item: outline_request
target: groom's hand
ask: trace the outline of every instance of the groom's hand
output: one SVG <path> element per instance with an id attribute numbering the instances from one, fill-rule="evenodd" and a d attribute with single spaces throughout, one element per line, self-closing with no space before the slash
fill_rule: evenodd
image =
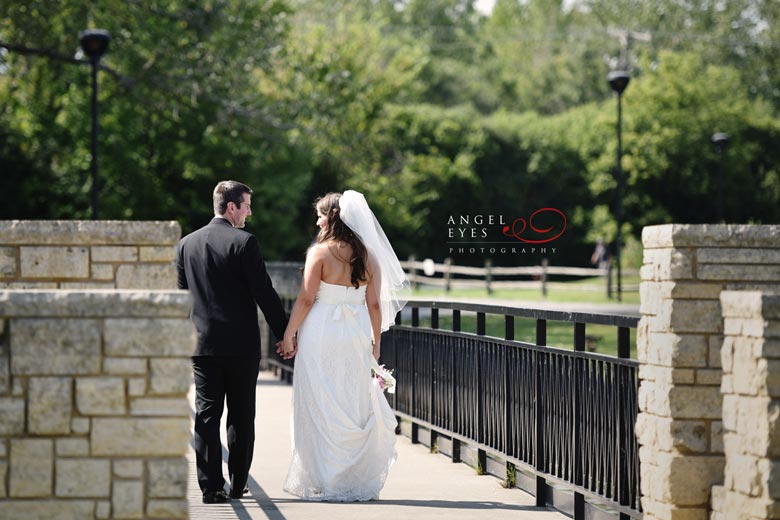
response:
<path id="1" fill-rule="evenodd" d="M 280 341 L 275 344 L 277 348 L 276 351 L 283 359 L 290 359 L 294 357 L 297 352 L 297 337 L 293 343 L 293 349 L 289 352 L 285 353 L 283 347 L 283 341 Z"/>

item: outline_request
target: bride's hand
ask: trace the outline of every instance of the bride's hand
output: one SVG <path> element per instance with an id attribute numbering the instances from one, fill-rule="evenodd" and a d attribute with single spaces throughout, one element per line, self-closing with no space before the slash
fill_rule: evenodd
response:
<path id="1" fill-rule="evenodd" d="M 295 355 L 296 351 L 295 338 L 290 336 L 285 335 L 284 339 L 280 342 L 281 344 L 279 349 L 280 353 L 284 359 L 290 359 Z"/>
<path id="2" fill-rule="evenodd" d="M 284 342 L 280 340 L 280 341 L 276 342 L 275 345 L 276 349 L 276 353 L 284 359 L 288 359 L 283 351 L 283 346 Z"/>
<path id="3" fill-rule="evenodd" d="M 380 355 L 380 345 L 378 342 L 374 342 L 373 345 L 373 355 L 376 360 L 379 361 Z"/>

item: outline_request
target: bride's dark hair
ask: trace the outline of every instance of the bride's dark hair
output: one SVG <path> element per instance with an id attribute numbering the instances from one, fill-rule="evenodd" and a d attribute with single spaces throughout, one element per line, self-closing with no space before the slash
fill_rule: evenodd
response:
<path id="1" fill-rule="evenodd" d="M 351 283 L 355 288 L 359 288 L 359 282 L 368 279 L 366 266 L 367 258 L 367 251 L 362 242 L 340 218 L 340 212 L 339 201 L 341 197 L 341 193 L 329 193 L 315 200 L 314 207 L 325 216 L 327 222 L 325 227 L 321 228 L 317 236 L 317 242 L 321 243 L 331 239 L 347 243 L 352 247 L 352 257 L 349 261 L 351 268 Z"/>

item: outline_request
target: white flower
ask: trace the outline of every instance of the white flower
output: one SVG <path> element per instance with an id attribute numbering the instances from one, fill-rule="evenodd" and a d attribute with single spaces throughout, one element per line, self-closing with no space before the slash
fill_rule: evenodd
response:
<path id="1" fill-rule="evenodd" d="M 386 370 L 384 365 L 378 365 L 378 371 L 374 368 L 371 369 L 371 373 L 372 377 L 376 379 L 377 383 L 382 391 L 386 390 L 390 393 L 395 393 L 395 379 L 392 375 L 392 370 Z"/>

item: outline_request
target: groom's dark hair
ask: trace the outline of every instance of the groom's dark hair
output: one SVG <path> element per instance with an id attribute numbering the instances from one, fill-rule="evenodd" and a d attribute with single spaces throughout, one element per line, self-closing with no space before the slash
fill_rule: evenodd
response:
<path id="1" fill-rule="evenodd" d="M 227 205 L 230 201 L 240 207 L 245 192 L 250 195 L 253 193 L 251 187 L 236 181 L 228 180 L 219 182 L 216 186 L 213 193 L 213 206 L 215 214 L 222 215 L 227 211 Z"/>

